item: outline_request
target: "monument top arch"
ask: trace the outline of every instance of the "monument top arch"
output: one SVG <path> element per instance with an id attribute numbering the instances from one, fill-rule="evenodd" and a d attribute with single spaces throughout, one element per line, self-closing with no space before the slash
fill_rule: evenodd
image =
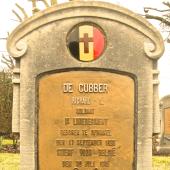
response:
<path id="1" fill-rule="evenodd" d="M 47 24 L 54 22 L 58 20 L 74 18 L 79 17 L 89 17 L 100 18 L 113 21 L 116 21 L 134 29 L 147 37 L 152 41 L 150 43 L 146 41 L 144 45 L 147 56 L 151 58 L 158 58 L 162 55 L 164 51 L 164 47 L 162 46 L 163 42 L 162 38 L 159 32 L 144 18 L 136 14 L 125 8 L 112 4 L 104 2 L 90 1 L 72 1 L 72 2 L 60 4 L 50 7 L 42 11 L 40 11 L 33 16 L 27 19 L 15 29 L 9 37 L 7 45 L 9 51 L 14 58 L 20 57 L 26 52 L 27 48 L 26 42 L 21 42 L 22 38 L 34 30 Z M 105 15 L 101 14 L 105 11 Z"/>

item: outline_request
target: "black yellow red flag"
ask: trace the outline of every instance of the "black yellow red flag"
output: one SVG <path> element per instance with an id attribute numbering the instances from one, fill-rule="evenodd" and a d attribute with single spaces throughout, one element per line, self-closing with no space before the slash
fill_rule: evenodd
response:
<path id="1" fill-rule="evenodd" d="M 77 27 L 73 29 L 68 38 L 68 44 L 71 54 L 76 58 L 81 61 L 92 61 L 97 59 L 98 58 L 99 58 L 103 51 L 105 46 L 105 38 L 103 32 L 98 28 L 96 26 L 84 24 L 84 25 L 77 26 Z"/>

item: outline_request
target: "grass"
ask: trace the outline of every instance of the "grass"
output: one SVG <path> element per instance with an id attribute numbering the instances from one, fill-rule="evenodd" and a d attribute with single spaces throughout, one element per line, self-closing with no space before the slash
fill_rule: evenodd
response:
<path id="1" fill-rule="evenodd" d="M 19 154 L 2 153 L 0 153 L 0 170 L 19 170 Z"/>
<path id="2" fill-rule="evenodd" d="M 170 157 L 168 156 L 153 156 L 153 170 L 170 170 Z"/>
<path id="3" fill-rule="evenodd" d="M 3 139 L 2 144 L 3 145 L 13 145 L 13 141 L 10 139 Z"/>
<path id="4" fill-rule="evenodd" d="M 0 153 L 0 170 L 19 170 L 19 154 L 14 154 L 4 153 Z M 170 157 L 162 156 L 153 156 L 153 170 L 170 170 Z"/>

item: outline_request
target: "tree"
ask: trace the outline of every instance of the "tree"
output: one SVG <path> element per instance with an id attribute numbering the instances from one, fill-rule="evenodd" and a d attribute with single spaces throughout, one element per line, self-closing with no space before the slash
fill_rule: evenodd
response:
<path id="1" fill-rule="evenodd" d="M 1 73 L 0 71 L 0 134 L 2 134 L 11 133 L 12 121 L 12 74 L 9 70 L 9 72 L 2 71 Z"/>
<path id="2" fill-rule="evenodd" d="M 159 21 L 160 21 L 160 25 L 162 29 L 166 32 L 170 33 L 170 2 L 163 2 L 164 6 L 165 4 L 166 9 L 161 9 L 149 7 L 146 7 L 144 8 L 145 16 L 147 19 L 153 19 Z M 170 35 L 169 33 L 167 40 L 166 38 L 167 42 L 169 42 L 170 44 L 170 38 L 169 40 Z M 152 14 L 152 12 L 157 12 L 156 14 Z"/>
<path id="3" fill-rule="evenodd" d="M 1 61 L 3 63 L 8 67 L 8 69 L 12 71 L 14 68 L 15 64 L 14 60 L 11 56 L 7 55 L 5 56 L 3 53 L 1 57 L 2 58 Z"/>

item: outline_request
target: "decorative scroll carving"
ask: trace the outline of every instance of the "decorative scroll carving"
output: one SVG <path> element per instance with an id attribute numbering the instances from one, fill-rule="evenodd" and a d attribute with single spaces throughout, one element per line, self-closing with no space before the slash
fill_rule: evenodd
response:
<path id="1" fill-rule="evenodd" d="M 152 59 L 156 59 L 160 57 L 162 55 L 163 51 L 163 50 L 160 45 L 157 45 L 160 43 L 156 42 L 158 43 L 145 42 L 144 45 L 144 50 L 147 56 Z"/>
<path id="2" fill-rule="evenodd" d="M 144 44 L 144 48 L 147 55 L 150 56 L 155 50 L 156 49 L 154 44 L 150 42 L 145 42 Z"/>
<path id="3" fill-rule="evenodd" d="M 27 43 L 23 41 L 18 41 L 18 42 L 13 44 L 13 42 L 10 46 L 9 44 L 10 48 L 10 50 L 8 47 L 8 50 L 10 53 L 12 57 L 16 58 L 20 58 L 21 57 L 26 53 L 27 49 Z"/>

